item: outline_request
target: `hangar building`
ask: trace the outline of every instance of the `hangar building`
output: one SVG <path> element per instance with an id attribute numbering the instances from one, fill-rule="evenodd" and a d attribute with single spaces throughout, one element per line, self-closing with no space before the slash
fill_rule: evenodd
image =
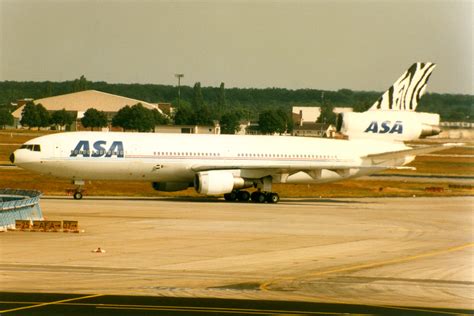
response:
<path id="1" fill-rule="evenodd" d="M 42 104 L 47 110 L 52 112 L 64 109 L 69 112 L 73 113 L 77 118 L 76 123 L 71 125 L 70 130 L 80 130 L 84 128 L 80 125 L 80 121 L 87 109 L 92 108 L 105 112 L 110 120 L 120 109 L 128 105 L 132 106 L 140 102 L 145 107 L 149 109 L 156 109 L 162 113 L 161 107 L 162 108 L 169 104 L 154 104 L 139 100 L 111 94 L 95 90 L 87 90 L 78 92 L 39 99 L 32 101 L 36 104 Z M 24 105 L 13 112 L 16 127 L 20 126 L 19 121 L 21 120 L 21 116 Z"/>

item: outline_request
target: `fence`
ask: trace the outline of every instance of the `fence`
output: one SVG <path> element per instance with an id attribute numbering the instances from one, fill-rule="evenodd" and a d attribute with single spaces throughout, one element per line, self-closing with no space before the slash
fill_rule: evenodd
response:
<path id="1" fill-rule="evenodd" d="M 15 227 L 15 220 L 42 220 L 43 218 L 42 212 L 39 203 L 40 198 L 42 194 L 38 191 L 30 190 L 6 189 L 0 189 L 0 230 L 4 230 Z"/>

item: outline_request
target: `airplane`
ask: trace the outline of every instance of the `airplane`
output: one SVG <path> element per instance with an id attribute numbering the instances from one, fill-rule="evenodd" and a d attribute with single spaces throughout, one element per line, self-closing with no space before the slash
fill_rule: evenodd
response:
<path id="1" fill-rule="evenodd" d="M 226 201 L 246 201 L 276 203 L 280 200 L 278 193 L 272 191 L 272 183 L 322 183 L 354 178 L 390 169 L 406 169 L 405 165 L 413 161 L 416 155 L 442 150 L 457 144 L 448 144 L 414 148 L 405 145 L 403 141 L 439 134 L 439 114 L 414 112 L 426 86 L 429 77 L 435 65 L 431 63 L 415 63 L 400 78 L 368 111 L 361 113 L 345 113 L 338 118 L 338 131 L 347 135 L 346 139 L 337 139 L 287 136 L 172 134 L 114 132 L 68 132 L 42 136 L 28 141 L 11 155 L 10 160 L 21 168 L 48 175 L 72 180 L 77 187 L 73 199 L 83 198 L 82 189 L 86 180 L 135 180 L 151 182 L 154 189 L 161 191 L 181 191 L 193 186 L 198 193 L 213 196 L 223 194 Z M 246 188 L 256 188 L 252 194 Z"/>

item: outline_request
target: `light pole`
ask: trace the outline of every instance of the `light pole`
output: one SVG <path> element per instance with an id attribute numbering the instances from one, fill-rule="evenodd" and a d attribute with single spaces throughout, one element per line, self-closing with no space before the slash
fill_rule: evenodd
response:
<path id="1" fill-rule="evenodd" d="M 184 74 L 175 74 L 175 77 L 179 78 L 178 79 L 178 109 L 180 105 L 180 81 L 183 76 L 184 78 Z"/>

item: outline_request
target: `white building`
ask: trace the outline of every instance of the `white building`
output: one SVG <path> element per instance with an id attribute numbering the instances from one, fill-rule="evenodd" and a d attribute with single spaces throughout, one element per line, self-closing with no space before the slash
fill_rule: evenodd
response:
<path id="1" fill-rule="evenodd" d="M 299 115 L 299 117 L 298 124 L 302 124 L 304 122 L 316 122 L 316 121 L 320 115 L 321 111 L 321 107 L 311 107 L 297 106 L 293 106 L 292 108 L 292 112 L 294 115 Z"/>

